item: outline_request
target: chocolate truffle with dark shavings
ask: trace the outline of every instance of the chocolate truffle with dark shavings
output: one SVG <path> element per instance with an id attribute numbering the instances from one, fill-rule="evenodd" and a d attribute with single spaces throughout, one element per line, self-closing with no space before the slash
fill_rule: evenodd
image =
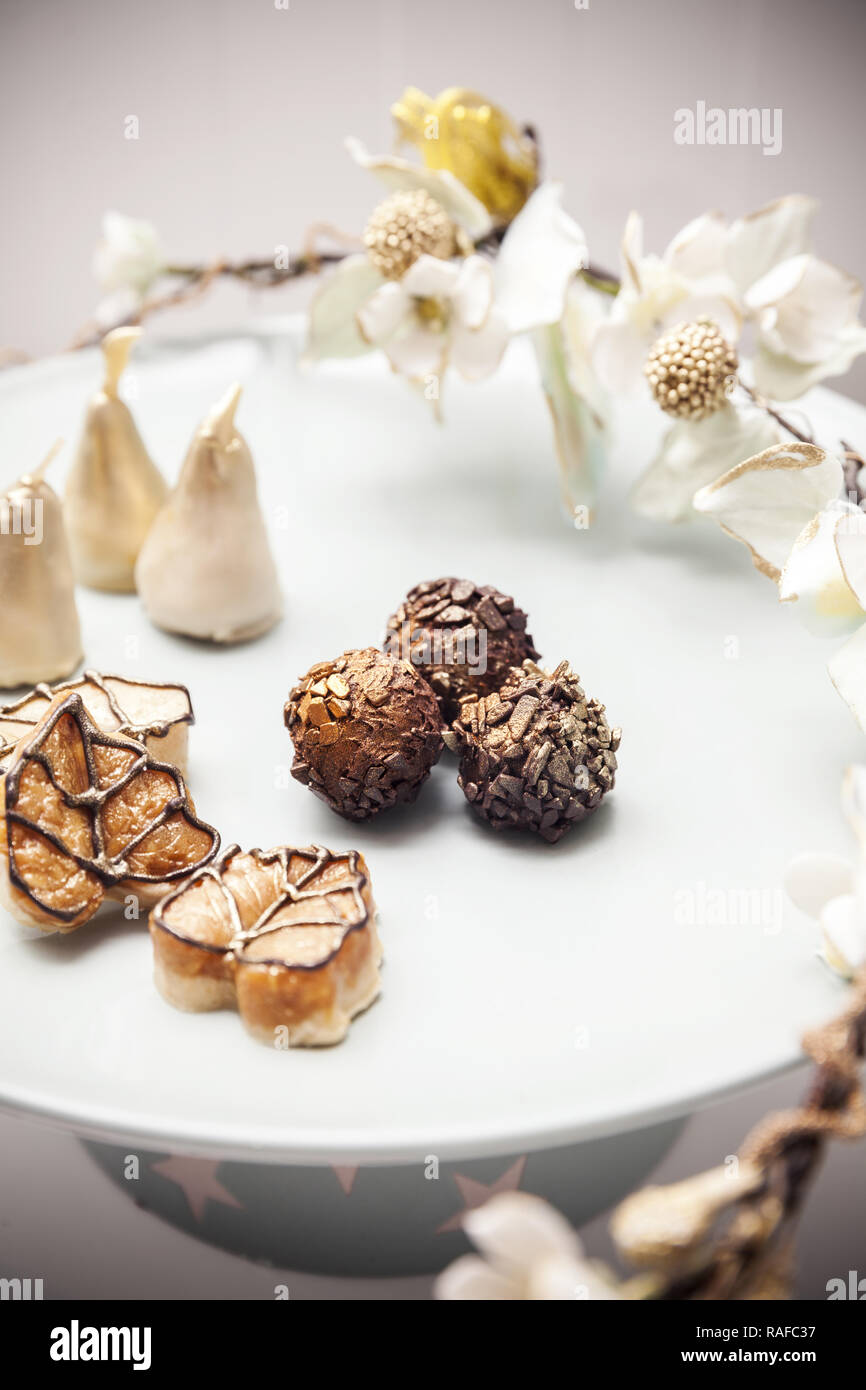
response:
<path id="1" fill-rule="evenodd" d="M 296 751 L 291 773 L 342 816 L 355 821 L 366 820 L 397 804 L 412 802 L 443 750 L 442 721 L 435 696 L 426 681 L 411 664 L 370 648 L 348 651 L 336 659 L 315 664 L 292 691 L 283 714 Z"/>
<path id="2" fill-rule="evenodd" d="M 537 833 L 550 842 L 556 842 L 568 828 L 594 811 L 614 784 L 621 730 L 609 728 L 601 703 L 587 699 L 576 675 L 564 661 L 550 674 L 528 659 L 511 672 L 498 692 L 479 699 L 465 699 L 445 742 L 461 755 L 459 783 L 472 808 L 495 828 L 523 828 Z"/>
<path id="3" fill-rule="evenodd" d="M 410 660 L 432 685 L 448 723 L 456 717 L 460 700 L 467 695 L 482 696 L 498 688 L 510 669 L 525 660 L 540 656 L 526 630 L 527 616 L 511 598 L 490 585 L 479 586 L 465 579 L 444 578 L 417 584 L 388 622 L 384 648 L 392 654 Z"/>

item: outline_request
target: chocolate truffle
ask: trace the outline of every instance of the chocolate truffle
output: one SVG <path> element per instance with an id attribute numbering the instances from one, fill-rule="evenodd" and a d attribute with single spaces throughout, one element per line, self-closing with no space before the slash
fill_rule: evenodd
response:
<path id="1" fill-rule="evenodd" d="M 296 750 L 291 774 L 347 819 L 364 821 L 400 802 L 412 802 L 443 749 L 442 723 L 436 699 L 429 685 L 411 664 L 380 652 L 368 647 L 313 666 L 292 691 L 283 714 Z"/>
<path id="2" fill-rule="evenodd" d="M 490 585 L 478 586 L 466 579 L 443 578 L 416 585 L 389 620 L 384 648 L 395 656 L 410 660 L 422 673 L 434 689 L 446 722 L 456 717 L 460 700 L 467 695 L 483 696 L 499 687 L 510 669 L 539 656 L 526 630 L 527 616 L 511 598 Z"/>
<path id="3" fill-rule="evenodd" d="M 521 828 L 533 831 L 555 843 L 569 827 L 596 809 L 605 793 L 613 788 L 620 729 L 609 729 L 601 703 L 587 699 L 577 677 L 565 660 L 550 674 L 529 660 L 511 672 L 498 692 L 479 699 L 466 698 L 446 742 L 461 755 L 459 783 L 474 810 L 496 828 Z"/>

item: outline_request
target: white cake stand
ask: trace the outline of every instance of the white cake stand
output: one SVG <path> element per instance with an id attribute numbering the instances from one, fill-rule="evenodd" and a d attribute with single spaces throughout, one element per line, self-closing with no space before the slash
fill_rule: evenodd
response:
<path id="1" fill-rule="evenodd" d="M 536 1155 L 517 1179 L 586 1217 L 643 1177 L 691 1111 L 795 1065 L 801 1031 L 834 1012 L 843 989 L 815 960 L 816 930 L 782 898 L 781 879 L 788 858 L 805 849 L 847 849 L 838 791 L 844 766 L 861 755 L 862 739 L 824 671 L 828 648 L 808 635 L 739 548 L 708 522 L 670 530 L 637 520 L 626 506 L 630 481 L 649 459 L 660 422 L 648 408 L 621 414 L 597 525 L 578 533 L 563 520 L 546 408 L 527 352 L 514 345 L 499 375 L 479 387 L 447 382 L 444 426 L 376 359 L 301 371 L 299 322 L 272 319 L 230 337 L 141 345 L 126 392 L 154 457 L 173 479 L 196 423 L 234 378 L 245 384 L 237 421 L 253 450 L 287 601 L 286 621 L 260 642 L 224 651 L 171 637 L 150 627 L 136 598 L 78 591 L 88 666 L 190 686 L 198 719 L 191 736 L 190 782 L 201 815 L 244 846 L 315 842 L 362 849 L 370 864 L 386 955 L 383 995 L 336 1050 L 272 1052 L 248 1039 L 234 1013 L 192 1016 L 173 1011 L 153 990 L 148 933 L 111 911 L 71 937 L 34 939 L 0 919 L 0 1106 L 121 1147 L 300 1167 L 335 1187 L 328 1165 L 363 1168 L 365 1217 L 351 1239 L 359 1249 L 368 1226 L 391 1268 L 439 1260 L 433 1233 L 455 1201 L 422 1173 L 432 1157 L 491 1184 L 523 1156 Z M 456 763 L 446 754 L 415 806 L 359 828 L 339 820 L 287 774 L 292 755 L 281 714 L 288 687 L 315 660 L 381 640 L 387 616 L 413 582 L 445 573 L 497 584 L 528 610 L 536 643 L 551 666 L 567 656 L 624 731 L 617 788 L 598 814 L 555 847 L 494 834 L 472 817 L 456 784 Z M 6 371 L 0 378 L 0 449 L 5 483 L 35 464 L 58 433 L 73 442 L 100 367 L 91 352 Z M 866 437 L 866 411 L 819 390 L 806 403 L 819 438 Z M 431 1254 L 415 1230 L 407 1253 L 405 1203 L 393 1199 L 399 1183 L 411 1205 L 430 1201 Z M 313 1225 L 308 1264 L 328 1258 Z M 315 1210 L 316 1194 L 304 1188 L 303 1210 Z"/>

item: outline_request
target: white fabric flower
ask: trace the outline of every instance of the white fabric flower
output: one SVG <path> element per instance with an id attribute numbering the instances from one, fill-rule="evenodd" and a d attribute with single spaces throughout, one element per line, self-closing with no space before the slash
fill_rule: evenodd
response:
<path id="1" fill-rule="evenodd" d="M 597 330 L 593 346 L 593 362 L 603 384 L 612 392 L 632 392 L 645 385 L 643 370 L 650 349 L 658 337 L 677 324 L 707 316 L 714 320 L 729 343 L 737 342 L 742 321 L 734 286 L 724 270 L 725 225 L 719 214 L 708 214 L 693 221 L 675 237 L 662 256 L 644 254 L 642 218 L 633 211 L 627 221 L 621 248 L 622 282 L 608 321 Z"/>
<path id="2" fill-rule="evenodd" d="M 385 282 L 357 312 L 357 322 L 365 341 L 384 350 L 394 370 L 414 381 L 442 373 L 450 362 L 466 380 L 477 381 L 491 374 L 499 364 L 509 338 L 508 326 L 494 303 L 494 282 L 491 264 L 475 254 L 456 264 L 426 255 L 419 258 L 399 281 Z"/>
<path id="3" fill-rule="evenodd" d="M 617 1300 L 621 1295 L 602 1267 L 586 1258 L 579 1238 L 562 1215 L 544 1201 L 527 1193 L 501 1193 L 464 1217 L 464 1228 L 481 1255 L 467 1255 L 457 1260 L 440 1275 L 436 1285 L 436 1296 L 441 1300 L 512 1301 Z"/>
<path id="4" fill-rule="evenodd" d="M 116 212 L 108 212 L 103 219 L 102 238 L 94 254 L 93 267 L 94 274 L 102 289 L 109 293 L 130 290 L 144 296 L 167 265 L 156 229 L 148 222 L 133 219 Z"/>
<path id="5" fill-rule="evenodd" d="M 755 383 L 759 391 L 778 400 L 792 400 L 823 379 L 847 372 L 855 358 L 866 350 L 866 328 L 857 320 L 863 291 L 859 280 L 810 254 L 798 254 L 777 264 L 745 293 L 745 306 L 756 318 L 758 329 L 758 348 L 755 361 Z"/>
<path id="6" fill-rule="evenodd" d="M 675 236 L 661 257 L 643 253 L 641 218 L 634 212 L 628 217 L 622 245 L 622 284 L 608 325 L 599 332 L 594 350 L 600 377 L 613 391 L 634 390 L 641 384 L 644 365 L 651 343 L 678 322 L 693 321 L 704 314 L 717 322 L 728 342 L 736 343 L 744 319 L 770 306 L 750 302 L 749 291 L 781 263 L 810 251 L 810 227 L 817 205 L 813 199 L 792 194 L 728 225 L 720 213 L 707 213 L 693 220 Z M 837 351 L 849 344 L 844 338 Z"/>
<path id="7" fill-rule="evenodd" d="M 789 896 L 797 907 L 820 922 L 822 934 L 822 956 L 832 969 L 846 979 L 851 979 L 866 963 L 866 766 L 856 764 L 847 770 L 843 783 L 843 808 L 858 841 L 858 858 L 853 864 L 839 856 L 813 853 L 801 855 L 790 864 L 786 873 L 785 886 Z"/>

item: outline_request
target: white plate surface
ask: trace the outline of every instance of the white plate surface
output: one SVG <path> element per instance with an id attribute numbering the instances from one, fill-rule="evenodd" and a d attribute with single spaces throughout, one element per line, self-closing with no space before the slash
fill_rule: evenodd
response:
<path id="1" fill-rule="evenodd" d="M 195 703 L 190 779 L 200 813 L 243 846 L 314 842 L 363 849 L 370 865 L 386 952 L 383 996 L 335 1050 L 272 1052 L 248 1038 L 235 1014 L 178 1014 L 154 992 L 147 930 L 110 911 L 71 937 L 34 939 L 0 918 L 0 1104 L 91 1134 L 201 1152 L 300 1162 L 383 1162 L 519 1151 L 622 1130 L 677 1114 L 795 1063 L 801 1030 L 833 1012 L 843 991 L 815 959 L 816 929 L 783 901 L 779 885 L 787 860 L 798 851 L 849 845 L 838 803 L 841 771 L 860 754 L 860 737 L 823 670 L 829 648 L 809 637 L 736 545 L 708 523 L 669 531 L 635 519 L 625 505 L 629 481 L 649 458 L 658 424 L 648 410 L 622 414 L 601 516 L 590 533 L 574 532 L 562 518 L 547 414 L 527 354 L 513 347 L 499 376 L 478 387 L 448 382 L 445 426 L 376 360 L 300 372 L 297 326 L 272 322 L 266 329 L 188 345 L 141 346 L 127 391 L 154 457 L 173 479 L 196 422 L 235 377 L 246 385 L 237 421 L 251 444 L 286 594 L 285 622 L 259 643 L 221 651 L 170 637 L 150 627 L 136 599 L 78 591 L 88 664 L 105 671 L 188 683 Z M 315 660 L 381 640 L 386 617 L 413 582 L 448 573 L 510 591 L 531 615 L 530 629 L 550 665 L 567 656 L 624 731 L 617 788 L 599 814 L 555 847 L 491 833 L 472 817 L 456 784 L 456 762 L 446 754 L 415 806 L 358 829 L 337 818 L 288 775 L 291 751 L 281 714 L 288 687 Z M 91 353 L 10 371 L 0 377 L 2 482 L 32 466 L 58 433 L 73 442 L 100 368 Z M 819 391 L 809 405 L 819 436 L 863 432 L 864 411 Z"/>

